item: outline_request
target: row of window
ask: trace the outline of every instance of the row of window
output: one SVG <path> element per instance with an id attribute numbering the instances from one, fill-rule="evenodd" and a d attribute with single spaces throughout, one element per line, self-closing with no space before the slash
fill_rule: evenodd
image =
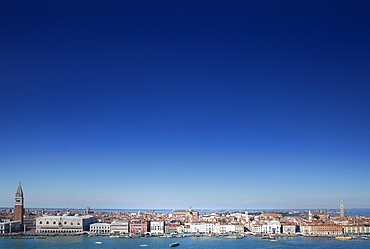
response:
<path id="1" fill-rule="evenodd" d="M 37 232 L 42 233 L 73 233 L 82 232 L 82 230 L 80 229 L 76 230 L 76 229 L 74 230 L 40 230 Z"/>
<path id="2" fill-rule="evenodd" d="M 45 224 L 49 224 L 49 221 L 46 221 Z M 39 224 L 43 224 L 42 220 L 41 222 L 40 220 Z M 64 225 L 68 224 L 66 223 L 68 222 L 64 221 Z M 73 221 L 72 223 L 71 221 L 70 225 L 74 225 Z M 56 221 L 54 221 L 53 223 L 55 226 L 56 222 Z M 62 224 L 60 221 L 58 225 L 62 225 Z M 80 225 L 79 221 L 77 224 L 78 225 Z"/>

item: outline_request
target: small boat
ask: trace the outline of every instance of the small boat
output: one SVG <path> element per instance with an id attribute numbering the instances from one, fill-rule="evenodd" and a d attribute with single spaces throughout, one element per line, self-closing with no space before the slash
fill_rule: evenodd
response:
<path id="1" fill-rule="evenodd" d="M 32 236 L 11 236 L 11 239 L 34 239 L 34 237 Z"/>
<path id="2" fill-rule="evenodd" d="M 368 239 L 367 237 L 361 237 L 361 239 L 365 240 L 369 240 Z"/>
<path id="3" fill-rule="evenodd" d="M 269 239 L 269 235 L 267 234 L 262 234 L 262 237 L 260 238 L 265 239 Z"/>
<path id="4" fill-rule="evenodd" d="M 176 243 L 172 243 L 168 246 L 171 247 L 176 247 L 180 245 L 180 243 L 178 242 L 174 242 Z"/>
<path id="5" fill-rule="evenodd" d="M 240 239 L 244 238 L 244 236 L 236 235 L 229 235 L 231 236 L 227 236 L 227 238 L 232 239 Z"/>
<path id="6" fill-rule="evenodd" d="M 140 247 L 147 247 L 149 245 L 145 244 L 141 244 Z"/>
<path id="7" fill-rule="evenodd" d="M 277 238 L 276 235 L 277 234 L 269 234 L 269 239 L 272 239 L 273 240 Z"/>
<path id="8" fill-rule="evenodd" d="M 96 242 L 94 243 L 96 244 L 102 244 L 102 242 L 98 241 Z"/>
<path id="9" fill-rule="evenodd" d="M 335 237 L 335 239 L 347 240 L 351 240 L 352 238 L 352 237 L 338 236 L 339 237 Z"/>

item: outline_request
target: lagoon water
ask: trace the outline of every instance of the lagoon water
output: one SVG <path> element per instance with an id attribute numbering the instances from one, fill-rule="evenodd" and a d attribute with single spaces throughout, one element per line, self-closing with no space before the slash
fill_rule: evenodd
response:
<path id="1" fill-rule="evenodd" d="M 146 238 L 134 238 L 130 239 L 120 238 L 98 237 L 76 236 L 58 236 L 54 237 L 48 237 L 45 239 L 12 239 L 8 237 L 0 237 L 0 249 L 11 249 L 15 248 L 30 249 L 107 249 L 136 248 L 151 248 L 155 249 L 164 248 L 169 248 L 169 243 L 180 242 L 179 249 L 183 248 L 192 249 L 209 249 L 241 248 L 258 249 L 262 248 L 269 249 L 289 248 L 300 249 L 310 248 L 325 249 L 370 248 L 370 240 L 355 239 L 351 240 L 338 240 L 334 238 L 322 238 L 318 237 L 312 238 L 303 237 L 287 238 L 280 238 L 276 240 L 267 240 L 251 236 L 241 239 L 232 239 L 216 237 L 198 237 L 176 238 L 156 238 L 152 237 Z M 100 245 L 94 242 L 102 242 Z M 145 244 L 148 247 L 140 247 Z"/>

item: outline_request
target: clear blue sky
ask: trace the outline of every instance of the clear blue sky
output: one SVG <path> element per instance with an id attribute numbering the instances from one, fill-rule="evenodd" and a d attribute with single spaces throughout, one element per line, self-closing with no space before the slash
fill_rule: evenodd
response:
<path id="1" fill-rule="evenodd" d="M 341 197 L 347 207 L 370 207 L 369 176 L 370 152 L 370 1 L 210 1 L 97 1 L 91 0 L 19 1 L 0 1 L 0 207 L 12 206 L 18 180 L 22 182 L 26 207 L 115 208 L 250 208 L 337 208 Z"/>

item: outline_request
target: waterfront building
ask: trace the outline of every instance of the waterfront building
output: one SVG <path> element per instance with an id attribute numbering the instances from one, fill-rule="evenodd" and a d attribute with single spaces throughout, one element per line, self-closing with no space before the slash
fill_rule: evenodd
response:
<path id="1" fill-rule="evenodd" d="M 281 226 L 280 222 L 276 220 L 271 220 L 266 223 L 268 224 L 264 224 L 262 227 L 264 233 L 267 233 L 280 234 Z"/>
<path id="2" fill-rule="evenodd" d="M 69 212 L 64 215 L 58 214 L 54 216 L 48 216 L 40 217 L 36 218 L 36 233 L 66 233 L 68 234 L 79 233 L 90 230 L 90 224 L 97 222 L 97 218 L 90 215 L 81 216 L 77 214 L 72 216 Z"/>
<path id="3" fill-rule="evenodd" d="M 349 226 L 345 226 L 344 229 L 344 233 L 347 234 L 353 234 L 366 235 L 370 235 L 370 226 L 363 226 L 365 225 L 355 226 L 351 225 Z"/>
<path id="4" fill-rule="evenodd" d="M 166 224 L 165 227 L 165 233 L 169 233 L 167 234 L 173 233 L 177 233 L 179 232 L 179 228 L 181 228 L 181 225 L 177 224 L 173 224 L 169 223 L 170 224 Z"/>
<path id="5" fill-rule="evenodd" d="M 252 233 L 257 234 L 262 234 L 263 232 L 263 228 L 261 223 L 254 223 L 254 224 L 250 226 L 250 229 Z"/>
<path id="6" fill-rule="evenodd" d="M 281 224 L 282 232 L 284 234 L 296 234 L 297 228 L 296 224 L 287 222 L 288 223 L 285 223 Z"/>
<path id="7" fill-rule="evenodd" d="M 24 213 L 24 197 L 22 188 L 20 183 L 19 181 L 18 186 L 15 194 L 14 203 L 14 220 L 19 222 L 21 226 L 23 225 Z"/>
<path id="8" fill-rule="evenodd" d="M 164 221 L 150 221 L 150 233 L 153 234 L 164 234 L 165 232 L 165 225 Z"/>
<path id="9" fill-rule="evenodd" d="M 280 234 L 281 229 L 281 225 L 279 221 L 275 220 L 270 220 L 268 221 L 262 221 L 254 223 L 251 227 L 253 233 L 273 233 Z"/>
<path id="10" fill-rule="evenodd" d="M 327 224 L 319 224 L 321 225 L 315 224 L 308 224 L 300 226 L 300 230 L 302 234 L 309 235 L 313 234 L 316 235 L 334 235 L 343 234 L 343 228 L 342 226 Z"/>
<path id="11" fill-rule="evenodd" d="M 240 224 L 216 224 L 214 229 L 215 233 L 219 234 L 232 233 L 243 233 L 244 231 L 244 225 Z"/>
<path id="12" fill-rule="evenodd" d="M 216 224 L 214 223 L 208 223 L 202 222 L 204 223 L 190 223 L 190 232 L 196 234 L 196 233 L 203 234 L 207 234 L 219 232 L 216 229 Z"/>
<path id="13" fill-rule="evenodd" d="M 111 224 L 107 223 L 92 223 L 94 224 L 90 224 L 90 232 L 96 234 L 110 234 L 111 232 Z"/>
<path id="14" fill-rule="evenodd" d="M 149 226 L 149 222 L 147 221 L 137 220 L 133 220 L 135 221 L 131 221 L 130 226 L 130 233 L 139 234 L 147 234 L 145 233 L 149 232 L 150 227 Z"/>
<path id="15" fill-rule="evenodd" d="M 111 224 L 111 233 L 114 234 L 128 234 L 130 231 L 130 222 L 127 220 L 114 220 Z"/>
<path id="16" fill-rule="evenodd" d="M 6 221 L 4 222 L 0 222 L 0 234 L 5 234 L 15 232 L 17 232 L 21 230 L 21 226 L 20 221 Z"/>

